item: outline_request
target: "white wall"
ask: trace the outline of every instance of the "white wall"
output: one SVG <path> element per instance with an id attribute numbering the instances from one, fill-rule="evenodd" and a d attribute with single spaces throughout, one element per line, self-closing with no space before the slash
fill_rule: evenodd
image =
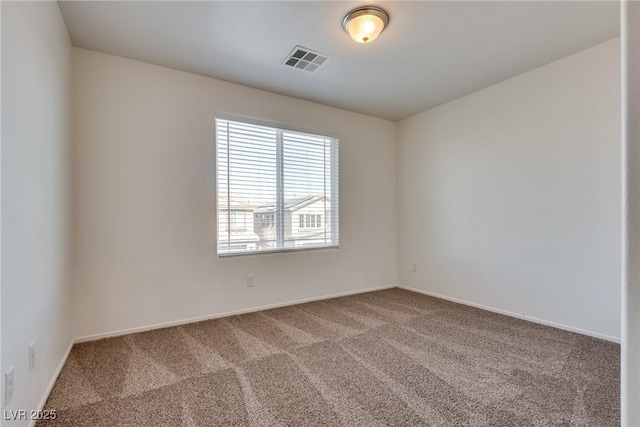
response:
<path id="1" fill-rule="evenodd" d="M 624 230 L 624 272 L 622 316 L 621 381 L 621 426 L 635 426 L 640 425 L 640 354 L 640 1 L 624 1 L 621 8 L 622 38 L 622 77 L 623 113 L 622 122 L 624 145 L 624 187 L 625 191 Z"/>
<path id="2" fill-rule="evenodd" d="M 2 2 L 2 37 L 2 123 L 1 138 L 2 204 L 1 237 L 2 259 L 2 373 L 14 366 L 15 387 L 13 400 L 4 409 L 35 409 L 40 404 L 72 341 L 70 287 L 67 272 L 67 188 L 68 150 L 70 135 L 71 49 L 69 37 L 56 2 Z M 37 361 L 35 371 L 28 373 L 28 346 L 31 341 L 36 341 Z M 4 386 L 1 399 L 4 404 Z"/>
<path id="3" fill-rule="evenodd" d="M 395 123 L 174 70 L 87 50 L 74 49 L 74 74 L 76 113 L 74 160 L 74 325 L 77 338 L 266 305 L 392 284 L 396 281 L 396 214 Z M 215 152 L 213 115 L 217 112 L 246 116 L 340 135 L 340 249 L 216 259 Z M 246 288 L 246 274 L 255 273 L 256 288 Z"/>
<path id="4" fill-rule="evenodd" d="M 400 283 L 425 291 L 586 331 L 613 339 L 620 339 L 621 222 L 620 67 L 619 39 L 615 39 L 401 121 L 398 128 L 398 274 Z M 417 272 L 411 272 L 411 262 L 417 263 Z"/>

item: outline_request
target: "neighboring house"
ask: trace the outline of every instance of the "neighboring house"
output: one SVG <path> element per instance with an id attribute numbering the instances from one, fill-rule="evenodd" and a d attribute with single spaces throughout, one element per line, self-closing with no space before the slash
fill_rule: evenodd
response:
<path id="1" fill-rule="evenodd" d="M 218 241 L 218 245 L 232 250 L 249 250 L 257 248 L 257 244 L 260 238 L 254 231 L 254 221 L 253 217 L 254 207 L 243 201 L 232 194 L 230 201 L 226 196 L 220 196 L 219 201 L 218 214 L 219 228 L 220 232 Z"/>
<path id="2" fill-rule="evenodd" d="M 284 201 L 284 233 L 285 247 L 317 246 L 325 243 L 325 239 L 329 237 L 331 227 L 330 218 L 327 214 L 330 210 L 330 200 L 323 195 L 311 195 Z M 254 231 L 260 238 L 260 248 L 271 247 L 276 237 L 275 233 L 276 209 L 274 203 L 254 209 Z"/>

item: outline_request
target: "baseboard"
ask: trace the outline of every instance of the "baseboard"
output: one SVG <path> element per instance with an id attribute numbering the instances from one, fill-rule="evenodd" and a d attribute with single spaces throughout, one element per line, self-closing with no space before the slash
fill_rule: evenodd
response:
<path id="1" fill-rule="evenodd" d="M 620 338 L 602 334 L 595 332 L 537 318 L 496 308 L 442 295 L 420 289 L 402 285 L 397 285 L 397 287 L 407 290 L 438 298 L 465 305 L 496 313 L 529 321 L 535 323 L 585 335 L 620 344 Z"/>
<path id="2" fill-rule="evenodd" d="M 320 296 L 255 307 L 209 315 L 179 320 L 120 330 L 78 337 L 74 339 L 74 343 L 81 343 L 105 338 L 118 336 L 181 325 L 208 320 L 270 309 L 305 303 L 370 292 L 393 288 L 397 285 L 386 285 L 382 286 Z"/>
<path id="3" fill-rule="evenodd" d="M 50 381 L 45 392 L 42 397 L 40 402 L 37 408 L 38 411 L 42 411 L 51 392 L 69 356 L 74 343 L 73 340 L 69 345 L 55 372 Z M 33 419 L 29 424 L 29 427 L 35 427 L 37 420 Z"/>
<path id="4" fill-rule="evenodd" d="M 316 301 L 387 289 L 396 287 L 461 304 L 508 316 L 518 318 L 540 324 L 601 339 L 620 344 L 620 338 L 566 325 L 492 307 L 415 288 L 408 286 L 394 284 L 320 296 L 249 308 L 196 317 L 126 329 L 78 337 L 74 339 L 73 343 L 81 343 L 111 337 L 187 324 L 197 322 L 236 315 Z M 58 372 L 49 387 L 52 387 Z M 64 360 L 68 355 L 70 347 Z M 59 369 L 63 367 L 64 361 Z"/>

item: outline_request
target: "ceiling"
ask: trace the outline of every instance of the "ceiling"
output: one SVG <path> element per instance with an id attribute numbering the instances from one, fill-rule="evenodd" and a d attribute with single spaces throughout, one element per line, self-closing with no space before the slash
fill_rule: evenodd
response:
<path id="1" fill-rule="evenodd" d="M 351 9 L 368 3 L 344 1 L 224 1 L 198 2 L 60 1 L 60 7 L 74 45 L 168 67 L 195 73 L 391 120 L 399 120 L 615 37 L 619 35 L 619 3 L 608 1 L 532 1 L 406 2 L 400 1 L 372 2 L 390 12 L 390 24 L 375 42 L 364 45 L 353 42 L 341 27 L 342 18 Z M 297 44 L 327 55 L 330 59 L 313 73 L 282 65 L 283 60 Z"/>

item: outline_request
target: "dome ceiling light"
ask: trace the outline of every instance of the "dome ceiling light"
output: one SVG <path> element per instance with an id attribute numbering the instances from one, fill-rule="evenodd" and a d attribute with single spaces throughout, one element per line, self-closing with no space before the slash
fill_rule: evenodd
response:
<path id="1" fill-rule="evenodd" d="M 353 40 L 359 43 L 369 43 L 376 39 L 389 23 L 389 15 L 383 9 L 373 6 L 366 6 L 357 8 L 349 12 L 343 19 L 343 27 Z"/>

